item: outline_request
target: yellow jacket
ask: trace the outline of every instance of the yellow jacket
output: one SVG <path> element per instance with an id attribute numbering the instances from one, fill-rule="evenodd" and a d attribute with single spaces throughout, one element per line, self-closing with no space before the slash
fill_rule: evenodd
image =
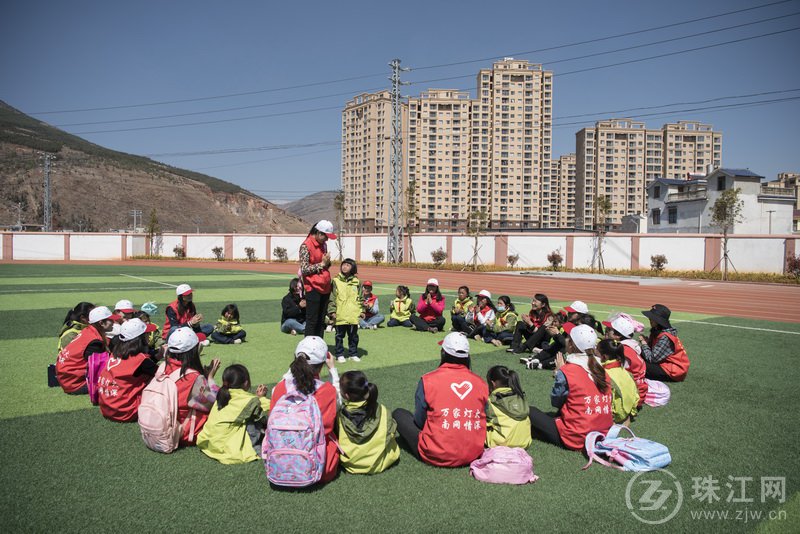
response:
<path id="1" fill-rule="evenodd" d="M 486 444 L 488 448 L 500 446 L 527 448 L 532 444 L 531 428 L 528 405 L 522 397 L 515 395 L 509 387 L 500 387 L 491 392 L 487 412 L 487 423 Z"/>
<path id="2" fill-rule="evenodd" d="M 400 322 L 403 322 L 410 319 L 413 308 L 413 302 L 409 296 L 403 299 L 396 298 L 392 301 L 391 308 L 390 319 L 393 318 Z"/>
<path id="3" fill-rule="evenodd" d="M 637 415 L 637 408 L 639 400 L 639 395 L 637 386 L 631 374 L 626 370 L 613 361 L 606 361 L 603 365 L 611 380 L 612 384 L 612 408 L 613 418 L 615 423 L 623 423 L 628 417 Z"/>
<path id="4" fill-rule="evenodd" d="M 384 471 L 396 462 L 399 458 L 400 452 L 395 437 L 396 423 L 384 405 L 379 405 L 377 415 L 374 419 L 364 419 L 364 413 L 363 408 L 366 402 L 351 402 L 345 400 L 337 418 L 337 430 L 339 445 L 341 450 L 340 463 L 347 472 L 355 474 L 376 474 Z"/>
<path id="5" fill-rule="evenodd" d="M 197 437 L 196 445 L 204 454 L 224 464 L 237 464 L 250 462 L 260 459 L 253 446 L 246 429 L 248 423 L 262 423 L 265 428 L 271 401 L 265 397 L 257 397 L 252 393 L 239 389 L 230 389 L 231 400 L 221 411 L 215 402 L 203 428 Z"/>

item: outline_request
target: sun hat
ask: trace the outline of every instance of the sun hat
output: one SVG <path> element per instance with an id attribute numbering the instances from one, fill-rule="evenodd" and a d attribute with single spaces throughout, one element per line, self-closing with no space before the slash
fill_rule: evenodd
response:
<path id="1" fill-rule="evenodd" d="M 563 325 L 563 328 L 578 349 L 582 351 L 596 347 L 597 343 L 597 333 L 590 325 L 577 325 L 568 322 Z"/>
<path id="2" fill-rule="evenodd" d="M 122 317 L 118 315 L 113 314 L 109 308 L 105 306 L 99 306 L 92 309 L 89 314 L 88 319 L 90 324 L 93 324 L 103 320 L 108 319 L 115 321 L 122 319 Z"/>
<path id="3" fill-rule="evenodd" d="M 666 328 L 671 328 L 671 324 L 669 320 L 671 313 L 669 308 L 660 304 L 654 304 L 651 309 L 642 311 L 642 314 L 649 319 Z"/>
<path id="4" fill-rule="evenodd" d="M 582 301 L 578 300 L 568 306 L 564 308 L 567 311 L 573 313 L 588 314 L 589 312 L 588 306 Z"/>
<path id="5" fill-rule="evenodd" d="M 115 310 L 120 311 L 124 313 L 132 313 L 135 311 L 133 303 L 129 300 L 123 299 L 117 302 L 114 308 Z"/>
<path id="6" fill-rule="evenodd" d="M 326 220 L 321 220 L 315 224 L 315 228 L 319 231 L 325 233 L 329 239 L 336 240 L 338 236 L 334 232 L 334 226 L 330 221 Z"/>
<path id="7" fill-rule="evenodd" d="M 448 355 L 458 358 L 468 358 L 470 349 L 468 340 L 465 334 L 460 332 L 451 332 L 443 340 L 438 343 Z"/>
<path id="8" fill-rule="evenodd" d="M 298 343 L 295 350 L 295 358 L 296 358 L 303 354 L 308 358 L 309 363 L 313 365 L 320 364 L 325 362 L 328 354 L 328 347 L 324 340 L 318 336 L 307 336 Z"/>
<path id="9" fill-rule="evenodd" d="M 176 295 L 180 296 L 184 296 L 192 293 L 192 288 L 187 284 L 181 284 L 177 286 L 176 291 Z"/>
<path id="10" fill-rule="evenodd" d="M 133 318 L 121 325 L 119 335 L 120 340 L 125 341 L 129 341 L 138 337 L 147 332 L 151 332 L 157 329 L 156 325 L 151 323 L 147 324 L 137 318 Z"/>

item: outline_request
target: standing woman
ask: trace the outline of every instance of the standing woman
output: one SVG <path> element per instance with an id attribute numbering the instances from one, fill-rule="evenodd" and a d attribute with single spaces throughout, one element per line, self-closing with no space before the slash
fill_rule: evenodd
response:
<path id="1" fill-rule="evenodd" d="M 325 220 L 319 220 L 312 228 L 299 250 L 300 266 L 300 272 L 303 282 L 305 291 L 306 313 L 305 336 L 314 336 L 323 337 L 325 329 L 324 318 L 326 314 L 332 288 L 330 271 L 331 260 L 326 243 L 329 239 L 337 239 L 332 222 Z"/>

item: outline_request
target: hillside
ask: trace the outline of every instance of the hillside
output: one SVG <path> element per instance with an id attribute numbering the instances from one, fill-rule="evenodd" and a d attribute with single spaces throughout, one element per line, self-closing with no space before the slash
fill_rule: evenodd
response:
<path id="1" fill-rule="evenodd" d="M 283 209 L 308 223 L 313 224 L 322 219 L 326 219 L 332 221 L 336 221 L 336 215 L 334 207 L 334 198 L 337 191 L 322 191 L 307 196 L 301 199 L 282 205 Z"/>
<path id="2" fill-rule="evenodd" d="M 46 151 L 56 155 L 55 165 L 51 175 L 54 230 L 82 228 L 97 231 L 124 229 L 131 225 L 130 209 L 142 210 L 145 222 L 154 208 L 163 230 L 179 232 L 199 230 L 205 232 L 301 233 L 307 231 L 307 224 L 273 204 L 236 185 L 214 177 L 174 167 L 143 157 L 110 150 L 58 129 L 27 115 L 0 101 L 0 225 L 10 225 L 17 221 L 17 206 L 21 205 L 21 221 L 28 224 L 41 224 L 43 209 L 43 177 L 39 152 Z"/>

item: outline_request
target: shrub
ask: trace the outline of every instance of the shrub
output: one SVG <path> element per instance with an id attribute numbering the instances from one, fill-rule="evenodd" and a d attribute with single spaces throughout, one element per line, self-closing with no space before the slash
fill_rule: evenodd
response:
<path id="1" fill-rule="evenodd" d="M 384 251 L 380 249 L 377 249 L 372 252 L 372 257 L 374 262 L 376 266 L 380 264 L 384 259 L 385 255 Z"/>
<path id="2" fill-rule="evenodd" d="M 512 268 L 516 265 L 519 260 L 519 254 L 516 254 L 512 255 L 508 255 L 507 258 L 508 263 Z"/>
<path id="3" fill-rule="evenodd" d="M 173 248 L 173 252 L 174 254 L 176 259 L 184 259 L 186 258 L 186 254 L 185 250 L 182 245 L 177 245 Z"/>
<path id="4" fill-rule="evenodd" d="M 798 255 L 790 255 L 787 259 L 786 270 L 786 274 L 794 277 L 800 280 L 800 254 Z"/>
<path id="5" fill-rule="evenodd" d="M 214 255 L 216 260 L 219 261 L 224 261 L 224 251 L 223 247 L 217 246 L 212 248 L 212 252 Z"/>
<path id="6" fill-rule="evenodd" d="M 255 262 L 256 260 L 255 253 L 255 249 L 252 247 L 245 247 L 245 249 L 244 249 L 247 259 L 248 262 Z"/>
<path id="7" fill-rule="evenodd" d="M 437 267 L 441 266 L 445 262 L 447 258 L 447 252 L 442 249 L 440 246 L 438 249 L 431 252 L 431 256 L 434 264 Z"/>
<path id="8" fill-rule="evenodd" d="M 664 270 L 665 266 L 668 262 L 666 255 L 661 254 L 651 256 L 651 270 L 655 272 L 660 272 Z"/>
<path id="9" fill-rule="evenodd" d="M 277 261 L 281 262 L 285 262 L 288 261 L 288 254 L 286 248 L 282 247 L 275 247 L 273 251 L 274 256 L 276 257 Z"/>
<path id="10" fill-rule="evenodd" d="M 560 252 L 560 249 L 557 249 L 548 254 L 547 259 L 550 264 L 553 271 L 558 271 L 560 267 L 563 262 L 563 258 Z"/>

